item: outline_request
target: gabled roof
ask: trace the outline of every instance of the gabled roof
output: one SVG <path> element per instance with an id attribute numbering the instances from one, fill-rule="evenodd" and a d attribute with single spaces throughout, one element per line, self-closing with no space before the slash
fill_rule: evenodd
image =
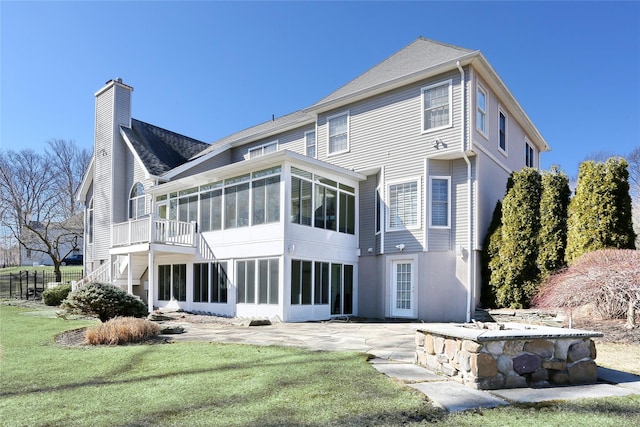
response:
<path id="1" fill-rule="evenodd" d="M 309 107 L 306 111 L 321 109 L 326 106 L 378 89 L 383 88 L 394 82 L 402 81 L 424 71 L 436 68 L 440 65 L 449 63 L 478 53 L 479 52 L 420 37 L 407 46 L 324 98 Z"/>
<path id="2" fill-rule="evenodd" d="M 129 142 L 148 173 L 152 175 L 159 176 L 172 169 L 185 163 L 191 158 L 209 147 L 209 144 L 172 132 L 132 118 L 130 128 L 122 126 L 121 131 Z"/>

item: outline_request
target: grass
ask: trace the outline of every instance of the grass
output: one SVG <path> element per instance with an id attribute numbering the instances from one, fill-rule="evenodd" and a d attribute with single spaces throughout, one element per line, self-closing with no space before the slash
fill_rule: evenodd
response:
<path id="1" fill-rule="evenodd" d="M 640 375 L 640 345 L 636 344 L 610 343 L 605 343 L 599 342 L 596 344 L 597 356 L 596 360 L 599 366 L 601 366 L 613 369 L 619 369 L 623 367 L 625 371 L 639 375 Z"/>
<path id="2" fill-rule="evenodd" d="M 315 352 L 290 348 L 194 343 L 63 348 L 54 342 L 54 336 L 62 331 L 97 324 L 89 321 L 48 318 L 18 307 L 0 306 L 0 417 L 3 426 L 176 426 L 180 425 L 199 426 L 315 426 L 336 425 L 371 426 L 424 425 L 435 422 L 443 426 L 508 426 L 531 425 L 557 426 L 596 425 L 603 426 L 640 425 L 640 396 L 560 402 L 529 407 L 510 407 L 448 415 L 430 405 L 421 394 L 376 372 L 366 361 L 366 355 L 346 352 Z"/>

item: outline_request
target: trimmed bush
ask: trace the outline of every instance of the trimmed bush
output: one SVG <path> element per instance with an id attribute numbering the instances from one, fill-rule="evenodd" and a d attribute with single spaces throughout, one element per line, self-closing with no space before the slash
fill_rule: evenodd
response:
<path id="1" fill-rule="evenodd" d="M 59 306 L 62 302 L 68 295 L 71 292 L 72 288 L 71 284 L 62 284 L 49 289 L 45 290 L 42 295 L 43 301 L 47 306 Z"/>
<path id="2" fill-rule="evenodd" d="M 103 322 L 116 317 L 146 317 L 148 313 L 147 305 L 137 297 L 129 294 L 117 287 L 109 284 L 99 283 L 91 283 L 84 287 L 69 294 L 67 298 L 60 306 L 70 314 L 80 314 L 96 316 Z"/>
<path id="3" fill-rule="evenodd" d="M 86 332 L 86 338 L 88 343 L 92 345 L 118 345 L 130 343 L 141 342 L 156 336 L 160 333 L 160 326 L 148 320 L 132 317 L 118 317 L 101 324 L 88 328 Z"/>

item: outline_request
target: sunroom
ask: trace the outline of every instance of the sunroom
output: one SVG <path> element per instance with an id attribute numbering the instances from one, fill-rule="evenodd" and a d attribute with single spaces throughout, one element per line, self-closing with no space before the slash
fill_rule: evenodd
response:
<path id="1" fill-rule="evenodd" d="M 153 199 L 153 212 L 148 218 L 148 242 L 123 243 L 122 236 L 118 237 L 119 247 L 111 250 L 122 256 L 148 248 L 148 256 L 133 258 L 145 262 L 149 302 L 156 308 L 174 308 L 237 317 L 278 317 L 284 321 L 318 320 L 357 314 L 358 214 L 358 184 L 366 176 L 305 156 L 284 150 L 204 172 L 152 187 L 147 192 Z M 125 229 L 131 225 L 117 224 L 114 229 Z"/>

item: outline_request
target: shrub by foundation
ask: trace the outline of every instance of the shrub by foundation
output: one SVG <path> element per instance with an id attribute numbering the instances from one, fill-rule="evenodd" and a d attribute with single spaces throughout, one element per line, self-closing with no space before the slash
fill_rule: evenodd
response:
<path id="1" fill-rule="evenodd" d="M 98 283 L 91 283 L 86 286 L 78 290 L 71 292 L 61 305 L 61 307 L 71 314 L 77 314 L 92 315 L 97 317 L 103 322 L 119 316 L 128 317 L 146 317 L 148 313 L 147 305 L 137 297 L 131 295 L 119 288 L 110 284 Z"/>
<path id="2" fill-rule="evenodd" d="M 88 328 L 86 332 L 86 338 L 88 343 L 92 345 L 117 345 L 140 342 L 149 339 L 158 335 L 160 331 L 160 327 L 149 320 L 131 317 L 118 317 L 101 324 Z"/>

